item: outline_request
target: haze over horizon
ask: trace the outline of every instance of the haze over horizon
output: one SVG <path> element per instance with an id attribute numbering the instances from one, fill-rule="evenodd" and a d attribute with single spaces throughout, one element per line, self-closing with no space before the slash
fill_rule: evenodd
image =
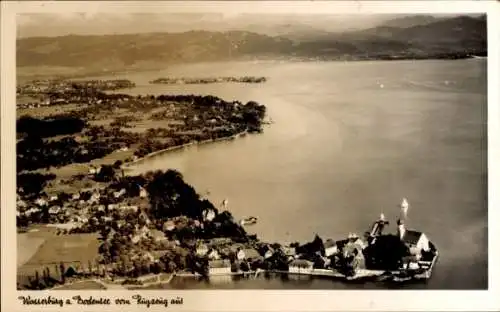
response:
<path id="1" fill-rule="evenodd" d="M 420 17 L 429 19 L 445 15 L 415 14 L 372 14 L 368 15 L 346 14 L 339 15 L 295 14 L 253 14 L 247 13 L 239 14 L 209 13 L 205 14 L 195 13 L 174 13 L 166 14 L 138 13 L 130 14 L 118 13 L 114 14 L 106 13 L 91 14 L 87 13 L 38 13 L 36 14 L 20 14 L 17 18 L 17 38 L 40 37 L 52 37 L 70 35 L 99 35 L 168 32 L 183 32 L 195 30 L 220 31 L 239 30 L 251 31 L 271 35 L 279 35 L 288 31 L 307 31 L 340 32 L 364 29 L 378 26 L 392 19 L 406 17 Z M 451 13 L 446 17 L 453 17 Z"/>

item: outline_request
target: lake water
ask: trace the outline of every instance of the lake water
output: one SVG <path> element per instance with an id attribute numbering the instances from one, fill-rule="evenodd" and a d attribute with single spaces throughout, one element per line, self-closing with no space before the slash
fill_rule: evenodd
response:
<path id="1" fill-rule="evenodd" d="M 151 72 L 133 73 L 120 77 L 132 79 L 138 86 L 130 91 L 136 94 L 212 94 L 227 100 L 258 101 L 268 107 L 268 114 L 275 124 L 265 128 L 264 134 L 248 136 L 234 141 L 196 147 L 155 157 L 135 166 L 133 172 L 138 173 L 158 169 L 177 168 L 200 193 L 210 192 L 209 198 L 217 204 L 227 197 L 228 208 L 236 218 L 256 215 L 259 223 L 247 229 L 266 241 L 309 241 L 317 233 L 323 238 L 344 238 L 351 230 L 363 234 L 382 211 L 390 221 L 393 232 L 402 197 L 407 197 L 410 204 L 408 226 L 425 232 L 440 250 L 440 257 L 432 278 L 427 284 L 407 285 L 411 288 L 468 289 L 487 288 L 487 151 L 486 130 L 487 90 L 485 60 L 458 60 L 454 61 L 398 61 L 299 63 L 258 63 L 244 62 L 189 65 Z M 176 287 L 273 288 L 351 288 L 381 287 L 376 285 L 347 285 L 322 279 L 306 282 L 284 282 L 274 279 L 249 281 L 216 286 L 199 283 L 183 283 Z M 270 79 L 265 84 L 151 85 L 147 81 L 167 75 L 174 76 L 265 76 Z"/>

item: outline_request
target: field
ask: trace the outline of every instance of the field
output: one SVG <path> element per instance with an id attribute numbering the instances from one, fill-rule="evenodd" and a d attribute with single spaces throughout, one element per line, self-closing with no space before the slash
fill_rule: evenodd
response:
<path id="1" fill-rule="evenodd" d="M 105 290 L 106 288 L 101 284 L 97 282 L 93 281 L 83 281 L 79 282 L 76 282 L 72 284 L 61 286 L 63 287 L 57 287 L 56 290 Z"/>
<path id="2" fill-rule="evenodd" d="M 98 249 L 99 243 L 97 234 L 76 234 L 60 236 L 55 234 L 55 229 L 41 228 L 38 232 L 25 233 L 19 235 L 29 235 L 20 240 L 19 237 L 17 242 L 21 244 L 18 247 L 18 258 L 22 257 L 27 258 L 29 250 L 35 249 L 37 251 L 18 268 L 18 275 L 23 276 L 34 275 L 37 270 L 40 274 L 47 267 L 54 273 L 56 267 L 63 261 L 67 267 L 71 265 L 87 267 L 89 261 L 94 261 L 98 254 Z"/>
<path id="3" fill-rule="evenodd" d="M 46 240 L 42 237 L 31 237 L 30 233 L 23 233 L 17 235 L 17 267 L 21 266 L 30 260 L 40 247 Z"/>
<path id="4" fill-rule="evenodd" d="M 16 113 L 18 118 L 27 115 L 31 117 L 38 118 L 49 117 L 47 116 L 66 113 L 68 112 L 85 108 L 88 105 L 84 104 L 80 104 L 72 103 L 71 104 L 59 105 L 55 105 L 39 107 L 29 108 L 21 108 L 17 109 Z M 23 102 L 18 99 L 18 103 Z"/>

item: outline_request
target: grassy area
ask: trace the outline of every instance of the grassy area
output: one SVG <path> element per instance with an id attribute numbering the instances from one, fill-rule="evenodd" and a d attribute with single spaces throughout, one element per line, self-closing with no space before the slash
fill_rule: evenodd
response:
<path id="1" fill-rule="evenodd" d="M 126 151 L 116 151 L 109 154 L 102 158 L 92 160 L 90 163 L 97 166 L 98 165 L 112 165 L 117 161 L 119 160 L 124 161 L 128 158 L 132 158 L 136 149 L 133 145 L 131 148 L 130 148 Z"/>
<path id="2" fill-rule="evenodd" d="M 125 128 L 122 130 L 137 133 L 143 133 L 147 131 L 148 129 L 153 128 L 163 128 L 168 129 L 170 123 L 175 123 L 174 121 L 160 120 L 155 120 L 143 119 L 139 121 L 130 122 L 130 125 L 134 127 L 130 128 Z"/>
<path id="3" fill-rule="evenodd" d="M 37 270 L 41 273 L 44 268 L 49 267 L 53 272 L 56 265 L 63 261 L 67 267 L 69 264 L 87 267 L 89 261 L 94 261 L 98 254 L 98 249 L 99 243 L 98 238 L 98 234 L 76 234 L 60 236 L 55 235 L 55 229 L 50 229 L 46 228 L 34 233 L 27 233 L 36 238 L 43 238 L 44 240 L 32 257 L 18 269 L 18 275 L 33 275 Z M 23 248 L 29 248 L 31 239 L 24 241 L 28 243 Z"/>
<path id="4" fill-rule="evenodd" d="M 60 114 L 69 112 L 75 110 L 80 110 L 88 106 L 85 104 L 79 104 L 71 103 L 73 104 L 59 105 L 46 106 L 35 108 L 29 108 L 17 109 L 17 117 L 22 117 L 20 116 L 28 115 L 35 118 L 41 118 L 56 114 Z"/>
<path id="5" fill-rule="evenodd" d="M 56 288 L 56 290 L 105 290 L 106 288 L 101 284 L 97 282 L 93 281 L 83 281 L 79 282 L 75 282 L 75 283 Z"/>
<path id="6" fill-rule="evenodd" d="M 30 260 L 37 251 L 41 245 L 45 242 L 45 238 L 41 237 L 35 237 L 29 233 L 23 233 L 17 234 L 17 267 L 21 266 Z"/>

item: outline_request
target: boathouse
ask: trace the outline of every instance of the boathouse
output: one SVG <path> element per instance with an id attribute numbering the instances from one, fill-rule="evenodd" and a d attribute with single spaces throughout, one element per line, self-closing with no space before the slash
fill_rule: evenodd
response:
<path id="1" fill-rule="evenodd" d="M 229 260 L 225 259 L 226 260 L 215 260 L 209 261 L 209 275 L 224 275 L 231 274 L 231 264 Z"/>
<path id="2" fill-rule="evenodd" d="M 313 271 L 313 262 L 301 259 L 300 259 L 292 261 L 289 265 L 289 273 L 307 274 L 311 274 Z"/>

